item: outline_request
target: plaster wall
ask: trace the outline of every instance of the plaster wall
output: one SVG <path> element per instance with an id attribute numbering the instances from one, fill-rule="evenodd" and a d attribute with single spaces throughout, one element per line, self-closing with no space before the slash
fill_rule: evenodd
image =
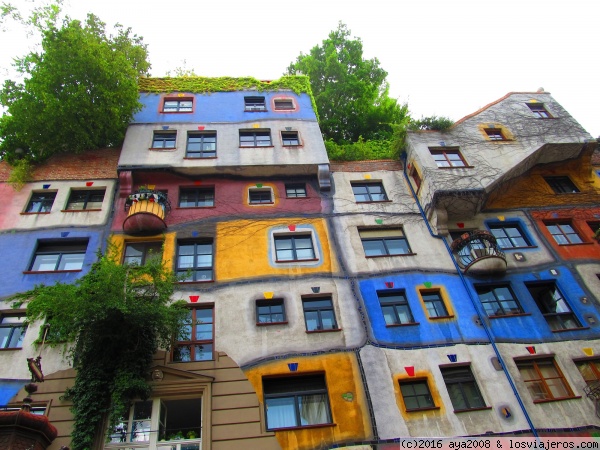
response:
<path id="1" fill-rule="evenodd" d="M 600 263 L 594 262 L 596 263 L 579 264 L 576 266 L 576 270 L 588 291 L 592 294 L 591 298 L 591 302 L 595 304 L 596 306 L 600 305 Z"/>

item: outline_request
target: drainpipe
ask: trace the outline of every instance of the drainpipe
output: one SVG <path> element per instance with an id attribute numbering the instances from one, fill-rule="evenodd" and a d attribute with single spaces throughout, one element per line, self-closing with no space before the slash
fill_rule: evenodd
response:
<path id="1" fill-rule="evenodd" d="M 407 164 L 407 155 L 404 151 L 401 157 L 403 164 L 403 174 L 418 207 L 420 213 L 424 221 L 431 236 L 442 241 L 445 245 L 446 249 L 449 254 L 464 287 L 475 310 L 502 369 L 511 387 L 514 394 L 535 438 L 539 441 L 539 436 L 537 432 L 507 368 L 495 342 L 492 333 L 487 324 L 485 318 L 480 311 L 479 306 L 473 295 L 471 290 L 456 260 L 448 243 L 444 237 L 434 233 L 423 209 L 416 193 L 413 188 L 406 170 Z"/>

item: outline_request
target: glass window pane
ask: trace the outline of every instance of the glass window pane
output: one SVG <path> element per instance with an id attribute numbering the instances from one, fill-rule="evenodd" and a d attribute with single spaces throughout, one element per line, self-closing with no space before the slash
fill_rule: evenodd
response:
<path id="1" fill-rule="evenodd" d="M 328 414 L 328 409 L 326 395 L 324 394 L 314 394 L 310 395 L 303 395 L 298 397 L 300 414 L 300 425 L 311 425 L 316 424 L 329 423 Z"/>
<path id="2" fill-rule="evenodd" d="M 282 398 L 269 398 L 265 399 L 267 414 L 267 427 L 271 429 L 288 427 L 292 427 L 296 426 L 296 414 L 294 397 L 284 397 Z"/>
<path id="3" fill-rule="evenodd" d="M 381 256 L 386 255 L 386 250 L 382 240 L 371 240 L 367 241 L 362 241 L 366 257 L 367 256 Z"/>
<path id="4" fill-rule="evenodd" d="M 318 312 L 316 311 L 305 311 L 305 319 L 306 323 L 307 331 L 314 331 L 319 329 Z"/>
<path id="5" fill-rule="evenodd" d="M 58 270 L 82 270 L 85 254 L 63 254 L 60 260 L 60 264 L 59 265 Z"/>
<path id="6" fill-rule="evenodd" d="M 407 241 L 403 239 L 386 239 L 385 242 L 389 251 L 389 255 L 395 255 L 406 254 L 410 253 Z"/>
<path id="7" fill-rule="evenodd" d="M 201 344 L 194 346 L 195 357 L 195 361 L 213 360 L 213 344 Z"/>
<path id="8" fill-rule="evenodd" d="M 36 255 L 31 271 L 55 271 L 56 269 L 59 258 L 59 255 L 55 254 L 51 254 L 47 255 Z"/>
<path id="9" fill-rule="evenodd" d="M 335 329 L 337 328 L 335 322 L 335 317 L 333 313 L 333 311 L 321 311 L 322 329 L 326 330 Z"/>

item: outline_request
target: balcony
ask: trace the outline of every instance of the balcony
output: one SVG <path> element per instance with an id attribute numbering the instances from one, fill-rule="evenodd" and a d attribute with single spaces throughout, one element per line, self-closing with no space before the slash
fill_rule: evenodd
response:
<path id="1" fill-rule="evenodd" d="M 170 211 L 171 206 L 166 193 L 154 190 L 141 188 L 127 197 L 124 208 L 128 214 L 123 223 L 123 229 L 126 233 L 134 235 L 153 234 L 162 232 L 168 227 L 164 219 Z"/>
<path id="2" fill-rule="evenodd" d="M 480 230 L 466 232 L 452 242 L 451 249 L 458 264 L 465 274 L 468 272 L 475 275 L 494 274 L 500 274 L 505 272 L 507 266 L 505 254 L 501 250 L 496 241 L 496 239 L 490 232 Z"/>

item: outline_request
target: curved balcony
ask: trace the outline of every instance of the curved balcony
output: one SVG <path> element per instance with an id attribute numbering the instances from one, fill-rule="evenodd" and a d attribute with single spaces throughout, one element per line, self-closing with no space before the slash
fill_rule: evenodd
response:
<path id="1" fill-rule="evenodd" d="M 123 230 L 129 234 L 153 234 L 163 232 L 167 227 L 165 219 L 171 208 L 167 195 L 163 192 L 141 188 L 127 197 L 124 208 L 128 214 L 123 223 Z"/>
<path id="2" fill-rule="evenodd" d="M 466 232 L 452 242 L 451 247 L 455 258 L 460 268 L 466 273 L 478 274 L 505 273 L 507 265 L 505 255 L 497 244 L 496 239 L 491 233 L 481 230 Z"/>

